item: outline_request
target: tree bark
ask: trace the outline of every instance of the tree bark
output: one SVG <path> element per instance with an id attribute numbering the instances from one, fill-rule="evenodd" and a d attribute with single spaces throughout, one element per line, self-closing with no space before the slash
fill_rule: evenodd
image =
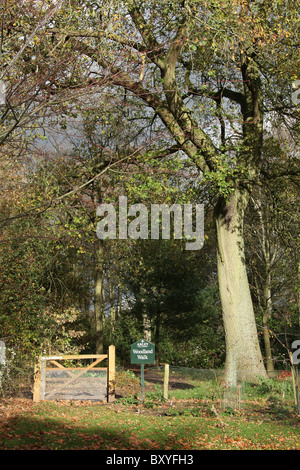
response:
<path id="1" fill-rule="evenodd" d="M 220 296 L 222 307 L 226 341 L 226 359 L 224 380 L 227 385 L 235 385 L 240 381 L 252 381 L 259 376 L 266 376 L 266 373 L 259 344 L 252 301 L 245 262 L 243 230 L 244 212 L 248 202 L 248 195 L 237 189 L 231 194 L 229 203 L 220 198 L 215 210 L 215 219 L 217 232 L 218 246 L 217 258 Z"/>

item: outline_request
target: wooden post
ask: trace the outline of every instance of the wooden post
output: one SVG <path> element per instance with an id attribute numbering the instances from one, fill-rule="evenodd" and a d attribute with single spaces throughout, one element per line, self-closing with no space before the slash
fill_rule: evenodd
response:
<path id="1" fill-rule="evenodd" d="M 46 386 L 46 360 L 48 360 L 44 357 L 42 357 L 41 360 L 41 372 L 40 391 L 40 400 L 45 400 Z"/>
<path id="2" fill-rule="evenodd" d="M 39 357 L 39 359 L 38 363 L 34 365 L 34 375 L 33 394 L 33 401 L 35 402 L 39 402 L 40 398 L 40 394 L 41 376 L 41 357 Z"/>
<path id="3" fill-rule="evenodd" d="M 169 379 L 169 364 L 165 364 L 164 373 L 164 390 L 163 395 L 166 400 L 168 399 L 168 395 Z"/>
<path id="4" fill-rule="evenodd" d="M 111 345 L 109 346 L 108 355 L 108 361 L 107 382 L 107 401 L 112 403 L 115 399 L 115 346 Z"/>
<path id="5" fill-rule="evenodd" d="M 144 387 L 144 363 L 143 363 L 140 365 L 141 369 L 141 400 L 143 404 L 145 396 Z"/>

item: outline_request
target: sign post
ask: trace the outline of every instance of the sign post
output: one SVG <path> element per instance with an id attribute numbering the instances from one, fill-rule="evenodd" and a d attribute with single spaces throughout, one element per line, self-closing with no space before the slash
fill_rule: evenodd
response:
<path id="1" fill-rule="evenodd" d="M 141 364 L 141 395 L 142 403 L 144 400 L 144 364 L 154 364 L 155 360 L 155 345 L 149 342 L 142 339 L 131 345 L 131 364 Z"/>

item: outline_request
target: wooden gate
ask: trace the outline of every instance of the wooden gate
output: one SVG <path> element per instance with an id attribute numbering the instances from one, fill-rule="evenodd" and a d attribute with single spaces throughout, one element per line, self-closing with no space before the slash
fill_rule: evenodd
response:
<path id="1" fill-rule="evenodd" d="M 110 345 L 108 354 L 94 355 L 76 355 L 44 356 L 40 357 L 39 363 L 35 365 L 34 376 L 33 401 L 37 402 L 41 400 L 74 400 L 113 401 L 115 397 L 115 347 Z M 86 360 L 92 360 L 94 361 L 85 367 L 66 366 L 67 361 L 79 361 L 83 362 Z M 96 367 L 99 363 L 107 358 L 107 367 Z"/>

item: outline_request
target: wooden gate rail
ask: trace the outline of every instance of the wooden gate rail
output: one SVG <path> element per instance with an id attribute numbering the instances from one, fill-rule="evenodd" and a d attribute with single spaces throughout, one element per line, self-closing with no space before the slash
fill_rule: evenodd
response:
<path id="1" fill-rule="evenodd" d="M 50 392 L 47 398 L 48 398 L 60 389 L 65 387 L 73 381 L 77 379 L 87 371 L 92 369 L 101 370 L 107 370 L 107 401 L 109 402 L 114 401 L 115 397 L 115 346 L 109 346 L 108 354 L 82 355 L 68 355 L 44 356 L 40 357 L 39 362 L 34 367 L 33 401 L 36 402 L 40 401 L 45 394 L 46 370 L 52 370 L 57 369 L 66 371 L 69 376 L 68 381 L 54 391 Z M 95 359 L 93 363 L 86 367 L 78 368 L 73 368 L 65 367 L 57 361 L 66 360 L 80 360 L 82 359 Z M 107 366 L 106 368 L 94 367 L 105 359 L 108 359 Z M 48 368 L 46 367 L 46 361 L 50 361 L 56 367 Z M 82 371 L 80 373 L 75 375 L 70 372 L 73 370 L 80 370 Z"/>

